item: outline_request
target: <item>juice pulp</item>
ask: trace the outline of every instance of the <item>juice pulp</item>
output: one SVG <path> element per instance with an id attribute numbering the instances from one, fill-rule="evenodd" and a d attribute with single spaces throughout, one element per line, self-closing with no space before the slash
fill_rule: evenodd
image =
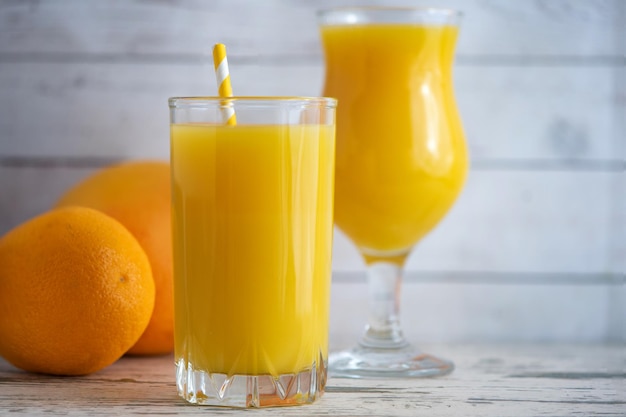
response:
<path id="1" fill-rule="evenodd" d="M 175 353 L 177 361 L 184 360 L 195 370 L 224 374 L 275 375 L 298 372 L 327 357 L 328 314 L 331 261 L 334 148 L 334 127 L 322 125 L 232 126 L 197 124 L 173 124 L 171 128 L 173 211 L 175 320 Z"/>
<path id="2" fill-rule="evenodd" d="M 457 27 L 402 24 L 373 24 L 369 25 L 329 25 L 321 28 L 326 60 L 325 96 L 338 98 L 335 213 L 335 223 L 366 253 L 382 255 L 406 252 L 441 220 L 459 194 L 465 179 L 468 164 L 463 132 L 455 103 L 451 77 L 454 49 L 458 31 Z"/>

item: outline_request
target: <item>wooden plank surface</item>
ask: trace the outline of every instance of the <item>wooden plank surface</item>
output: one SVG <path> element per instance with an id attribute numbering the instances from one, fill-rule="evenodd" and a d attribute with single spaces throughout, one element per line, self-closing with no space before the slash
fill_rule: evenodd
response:
<path id="1" fill-rule="evenodd" d="M 457 94 L 472 157 L 472 169 L 466 189 L 446 220 L 418 246 L 409 261 L 405 298 L 407 329 L 422 340 L 562 340 L 601 341 L 626 339 L 626 293 L 626 171 L 626 65 L 626 2 L 621 0 L 562 0 L 514 2 L 505 0 L 399 0 L 393 4 L 450 6 L 464 10 L 455 76 Z M 167 96 L 216 93 L 209 49 L 216 41 L 227 42 L 236 94 L 279 94 L 320 95 L 324 69 L 314 12 L 324 7 L 357 4 L 352 0 L 270 0 L 259 2 L 244 0 L 140 0 L 97 2 L 76 0 L 0 1 L 0 233 L 50 207 L 63 190 L 97 168 L 123 158 L 168 157 Z M 334 302 L 346 309 L 336 316 L 356 336 L 361 326 L 362 299 L 352 295 L 364 292 L 363 263 L 351 243 L 338 232 L 334 249 L 334 269 L 337 283 Z M 387 0 L 361 0 L 358 4 L 387 4 Z M 421 305 L 416 302 L 423 293 L 429 295 Z"/>
<path id="2" fill-rule="evenodd" d="M 555 416 L 623 416 L 626 405 L 624 345 L 465 345 L 429 345 L 427 350 L 452 359 L 456 365 L 454 372 L 444 378 L 409 380 L 355 380 L 330 378 L 323 398 L 313 405 L 300 407 L 256 410 L 253 414 L 261 416 L 329 416 L 516 416 L 544 415 Z M 64 378 L 31 374 L 20 371 L 0 359 L 0 415 L 57 416 L 186 415 L 240 415 L 242 410 L 193 406 L 176 397 L 173 358 L 166 356 L 147 358 L 124 358 L 108 368 L 90 376 L 75 378 Z"/>
<path id="3" fill-rule="evenodd" d="M 614 180 L 620 180 L 621 173 L 597 173 L 549 172 L 540 176 L 524 171 L 499 172 L 477 171 L 470 175 L 467 187 L 458 204 L 440 226 L 417 247 L 409 259 L 402 295 L 402 317 L 407 334 L 416 340 L 439 341 L 483 340 L 496 341 L 621 341 L 626 337 L 626 284 L 621 267 L 623 259 L 610 244 L 622 238 L 621 229 L 609 227 L 610 199 Z M 93 167 L 0 167 L 0 234 L 51 207 L 64 190 L 94 171 Z M 344 333 L 354 340 L 359 336 L 366 316 L 366 287 L 363 261 L 353 245 L 340 231 L 336 231 L 333 258 L 334 269 L 332 331 L 336 337 Z M 596 206 L 593 211 L 578 203 L 581 191 Z M 541 234 L 528 232 L 541 229 Z"/>
<path id="4" fill-rule="evenodd" d="M 470 174 L 466 187 L 459 200 L 439 226 L 418 245 L 408 260 L 407 269 L 427 271 L 476 271 L 538 273 L 563 273 L 614 274 L 621 272 L 621 258 L 611 252 L 611 243 L 622 236 L 613 236 L 621 230 L 610 228 L 613 181 L 621 179 L 621 172 L 544 172 L 540 174 L 530 171 L 475 171 Z M 0 235 L 24 221 L 51 208 L 65 190 L 96 169 L 89 167 L 53 167 L 0 167 Z M 350 271 L 363 269 L 363 263 L 352 243 L 338 231 L 334 246 L 334 271 Z M 583 192 L 586 199 L 593 201 L 594 209 L 579 203 Z"/>
<path id="5" fill-rule="evenodd" d="M 169 146 L 168 96 L 216 95 L 212 63 L 206 60 L 205 64 L 188 65 L 162 64 L 158 65 L 95 63 L 5 63 L 0 66 L 0 141 L 0 157 L 144 157 L 167 157 Z M 623 115 L 616 106 L 615 69 L 611 67 L 526 66 L 513 68 L 491 67 L 458 67 L 456 71 L 456 92 L 472 158 L 494 159 L 504 168 L 521 159 L 529 159 L 522 167 L 537 161 L 574 161 L 594 159 L 591 167 L 598 169 L 620 166 L 616 150 L 623 145 L 623 135 L 615 125 Z M 238 95 L 321 95 L 323 86 L 323 62 L 305 65 L 288 64 L 274 65 L 244 64 L 231 68 L 233 87 Z"/>
<path id="6" fill-rule="evenodd" d="M 232 56 L 304 56 L 319 55 L 320 50 L 315 12 L 331 6 L 362 5 L 389 5 L 386 0 L 308 0 L 304 1 L 272 0 L 255 3 L 245 0 L 231 0 L 125 1 L 94 5 L 78 0 L 27 2 L 4 0 L 0 9 L 0 56 L 23 59 L 41 59 L 56 53 L 58 59 L 87 57 L 117 59 L 130 56 L 150 60 L 177 59 L 195 59 L 200 53 L 207 53 L 216 40 L 230 45 Z M 453 7 L 465 13 L 459 51 L 463 55 L 517 57 L 521 56 L 550 61 L 550 56 L 564 57 L 576 61 L 582 56 L 601 60 L 618 56 L 624 39 L 615 35 L 624 22 L 624 3 L 620 0 L 571 1 L 567 0 L 510 2 L 505 0 L 396 0 L 393 5 Z"/>
<path id="7" fill-rule="evenodd" d="M 408 274 L 402 287 L 400 310 L 400 318 L 404 332 L 408 339 L 418 344 L 433 342 L 489 342 L 494 343 L 517 342 L 572 342 L 591 343 L 599 341 L 624 342 L 626 322 L 624 289 L 626 282 L 595 279 L 576 282 L 572 279 L 560 281 L 563 277 L 545 275 L 542 280 L 536 276 L 509 276 L 505 274 L 478 274 L 447 273 L 431 274 L 415 271 Z M 333 278 L 331 304 L 331 347 L 338 349 L 354 345 L 361 335 L 368 318 L 367 303 L 368 288 L 361 273 L 335 273 Z"/>

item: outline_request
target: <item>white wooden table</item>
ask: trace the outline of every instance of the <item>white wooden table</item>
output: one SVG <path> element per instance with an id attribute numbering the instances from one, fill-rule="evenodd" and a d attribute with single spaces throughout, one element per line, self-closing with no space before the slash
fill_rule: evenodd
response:
<path id="1" fill-rule="evenodd" d="M 357 380 L 330 378 L 323 398 L 312 406 L 251 410 L 255 415 L 358 416 L 591 416 L 626 416 L 626 345 L 462 345 L 456 346 L 426 346 L 431 350 L 453 359 L 458 367 L 451 375 L 442 378 L 409 380 Z M 171 356 L 145 358 L 125 357 L 110 367 L 87 377 L 55 377 L 32 374 L 18 370 L 0 358 L 0 416 L 43 416 L 200 415 L 239 415 L 244 410 L 206 407 L 190 405 L 178 397 L 175 390 L 173 360 Z"/>

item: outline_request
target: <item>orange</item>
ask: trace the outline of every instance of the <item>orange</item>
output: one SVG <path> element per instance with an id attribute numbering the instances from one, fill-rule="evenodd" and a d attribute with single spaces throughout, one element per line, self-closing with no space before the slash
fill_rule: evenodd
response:
<path id="1" fill-rule="evenodd" d="M 170 210 L 170 172 L 168 163 L 160 161 L 130 161 L 101 169 L 67 191 L 58 201 L 57 206 L 75 205 L 93 208 L 101 211 L 118 220 L 133 234 L 148 256 L 150 261 L 156 288 L 155 308 L 150 323 L 139 341 L 129 350 L 129 354 L 164 354 L 172 351 L 174 345 L 172 244 Z"/>
<path id="2" fill-rule="evenodd" d="M 120 223 L 98 211 L 80 207 L 68 207 L 45 213 L 26 222 L 10 231 L 0 239 L 0 354 L 17 367 L 28 371 L 62 375 L 82 375 L 97 371 L 115 362 L 138 340 L 148 323 L 153 309 L 155 289 L 147 256 L 132 234 Z"/>

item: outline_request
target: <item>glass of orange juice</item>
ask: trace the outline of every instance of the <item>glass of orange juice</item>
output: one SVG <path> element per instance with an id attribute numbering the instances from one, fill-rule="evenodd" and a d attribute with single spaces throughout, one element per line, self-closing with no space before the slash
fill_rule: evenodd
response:
<path id="1" fill-rule="evenodd" d="M 462 189 L 468 168 L 468 159 L 464 135 L 454 96 L 452 74 L 454 54 L 461 14 L 452 10 L 378 7 L 333 9 L 320 12 L 318 16 L 326 66 L 324 94 L 338 99 L 335 201 L 335 223 L 357 246 L 367 265 L 369 286 L 369 319 L 365 333 L 354 349 L 331 354 L 329 366 L 332 374 L 356 378 L 373 376 L 416 377 L 446 374 L 454 368 L 451 362 L 420 351 L 405 340 L 399 321 L 399 304 L 402 268 L 413 247 L 445 216 Z"/>
<path id="2" fill-rule="evenodd" d="M 335 100 L 327 98 L 269 97 L 199 98 L 170 98 L 173 248 L 174 256 L 175 344 L 176 379 L 179 395 L 191 403 L 240 407 L 262 407 L 311 403 L 323 394 L 326 380 L 332 233 L 335 137 Z M 223 124 L 222 113 L 226 105 L 235 110 L 237 125 Z"/>

